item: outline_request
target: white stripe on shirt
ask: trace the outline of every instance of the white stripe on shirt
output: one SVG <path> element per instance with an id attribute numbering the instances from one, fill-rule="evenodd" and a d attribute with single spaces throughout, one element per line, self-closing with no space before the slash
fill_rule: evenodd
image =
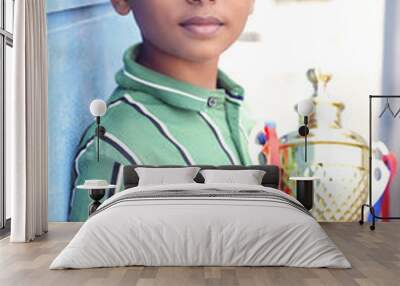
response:
<path id="1" fill-rule="evenodd" d="M 243 102 L 243 100 L 237 99 L 230 97 L 227 95 L 226 96 L 226 100 L 230 101 L 236 104 L 241 105 Z"/>
<path id="2" fill-rule="evenodd" d="M 245 129 L 241 122 L 239 123 L 239 127 L 241 131 L 242 132 L 244 137 L 245 137 L 246 142 L 249 143 L 249 137 L 246 131 L 245 130 Z"/>
<path id="3" fill-rule="evenodd" d="M 106 137 L 112 140 L 113 141 L 121 148 L 133 158 L 136 163 L 136 164 L 140 165 L 141 164 L 141 160 L 138 157 L 130 148 L 114 135 L 107 131 L 106 132 L 104 135 Z"/>
<path id="4" fill-rule="evenodd" d="M 217 126 L 211 119 L 208 115 L 208 114 L 204 112 L 200 112 L 200 114 L 209 124 L 214 130 L 216 134 L 217 138 L 221 143 L 222 146 L 232 159 L 236 165 L 241 164 L 239 163 L 236 157 L 230 149 L 229 147 L 224 140 L 222 135 L 218 127 Z"/>
<path id="5" fill-rule="evenodd" d="M 185 147 L 177 141 L 177 140 L 171 133 L 161 120 L 160 120 L 146 108 L 145 107 L 145 106 L 138 102 L 132 99 L 132 97 L 128 95 L 125 95 L 124 98 L 130 103 L 139 107 L 144 114 L 159 124 L 160 127 L 168 139 L 181 149 L 191 165 L 194 165 L 195 163 L 191 155 Z"/>
<path id="6" fill-rule="evenodd" d="M 145 85 L 156 88 L 162 90 L 175 93 L 179 95 L 180 95 L 192 98 L 192 99 L 206 103 L 208 99 L 203 98 L 199 98 L 199 97 L 192 94 L 168 87 L 153 83 L 137 77 L 124 70 L 124 74 L 133 80 L 134 80 Z"/>

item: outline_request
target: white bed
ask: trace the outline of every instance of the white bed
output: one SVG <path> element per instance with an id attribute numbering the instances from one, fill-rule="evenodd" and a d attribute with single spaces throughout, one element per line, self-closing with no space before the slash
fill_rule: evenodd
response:
<path id="1" fill-rule="evenodd" d="M 295 199 L 276 189 L 252 185 L 224 184 L 192 184 L 135 187 L 115 195 L 103 203 L 95 214 L 91 216 L 68 245 L 51 264 L 50 269 L 108 267 L 136 265 L 153 266 L 277 266 L 351 268 L 348 261 L 315 220 Z"/>

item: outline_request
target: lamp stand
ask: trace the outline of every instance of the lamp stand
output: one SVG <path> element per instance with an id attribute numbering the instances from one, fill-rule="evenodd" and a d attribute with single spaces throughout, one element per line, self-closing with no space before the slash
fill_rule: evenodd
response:
<path id="1" fill-rule="evenodd" d="M 97 127 L 96 128 L 97 146 L 96 154 L 97 156 L 97 162 L 99 162 L 100 158 L 100 138 L 104 136 L 106 131 L 104 127 L 99 124 L 101 124 L 101 120 L 99 116 L 97 117 L 96 118 L 96 123 Z"/>
<path id="2" fill-rule="evenodd" d="M 308 145 L 307 137 L 309 133 L 308 122 L 308 116 L 305 116 L 304 119 L 304 125 L 299 128 L 299 134 L 305 138 L 305 162 L 307 162 L 307 143 Z"/>

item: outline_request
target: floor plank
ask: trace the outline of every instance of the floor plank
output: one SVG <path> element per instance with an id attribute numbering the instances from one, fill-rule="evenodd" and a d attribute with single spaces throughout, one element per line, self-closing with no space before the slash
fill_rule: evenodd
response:
<path id="1" fill-rule="evenodd" d="M 331 238 L 345 254 L 352 264 L 353 268 L 348 270 L 338 269 L 313 269 L 278 267 L 133 267 L 98 269 L 49 271 L 48 267 L 57 254 L 61 251 L 80 228 L 81 223 L 50 223 L 49 233 L 33 242 L 28 244 L 10 244 L 8 238 L 0 240 L 0 286 L 37 285 L 64 285 L 68 286 L 77 285 L 97 285 L 176 286 L 186 285 L 197 286 L 218 286 L 223 285 L 234 286 L 300 285 L 309 286 L 330 285 L 367 286 L 383 286 L 400 285 L 398 276 L 400 272 L 400 223 L 392 222 L 390 223 L 379 223 L 375 231 L 371 232 L 367 225 L 361 227 L 355 223 L 321 223 L 322 226 Z"/>

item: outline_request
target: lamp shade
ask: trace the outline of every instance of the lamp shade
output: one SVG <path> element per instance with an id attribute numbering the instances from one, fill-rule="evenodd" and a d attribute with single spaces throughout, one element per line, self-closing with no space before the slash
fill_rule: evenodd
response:
<path id="1" fill-rule="evenodd" d="M 312 100 L 311 99 L 307 99 L 299 102 L 297 106 L 297 111 L 299 115 L 303 116 L 307 116 L 311 115 L 314 111 L 314 105 Z"/>
<path id="2" fill-rule="evenodd" d="M 107 110 L 107 106 L 105 101 L 100 99 L 96 99 L 92 101 L 90 105 L 90 111 L 93 116 L 98 117 L 104 116 Z"/>

